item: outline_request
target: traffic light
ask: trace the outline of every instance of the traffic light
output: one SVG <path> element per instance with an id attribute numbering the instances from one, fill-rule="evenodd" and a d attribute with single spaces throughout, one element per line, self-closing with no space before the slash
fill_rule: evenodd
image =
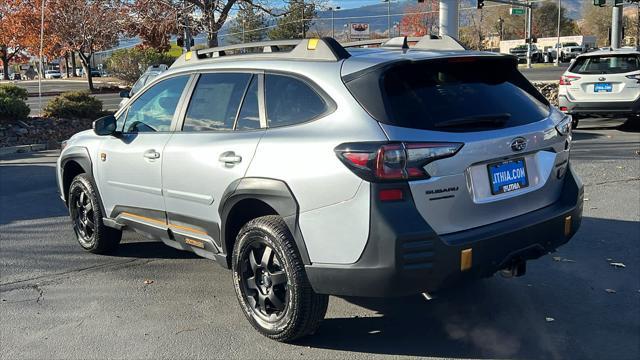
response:
<path id="1" fill-rule="evenodd" d="M 484 5 L 484 0 L 477 0 L 477 9 L 481 9 L 483 8 L 485 4 Z"/>

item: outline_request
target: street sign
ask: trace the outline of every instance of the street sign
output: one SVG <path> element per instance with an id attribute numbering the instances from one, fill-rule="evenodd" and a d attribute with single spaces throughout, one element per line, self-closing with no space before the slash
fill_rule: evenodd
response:
<path id="1" fill-rule="evenodd" d="M 510 8 L 510 15 L 524 15 L 525 13 L 525 9 L 523 8 Z"/>

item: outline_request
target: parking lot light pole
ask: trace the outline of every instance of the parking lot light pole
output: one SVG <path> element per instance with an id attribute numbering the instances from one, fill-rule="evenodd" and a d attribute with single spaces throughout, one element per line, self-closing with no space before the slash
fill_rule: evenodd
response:
<path id="1" fill-rule="evenodd" d="M 527 12 L 527 40 L 528 38 L 527 45 L 527 68 L 532 68 L 532 63 L 531 59 L 532 53 L 531 48 L 532 50 L 532 37 L 533 39 L 532 32 L 532 8 L 530 3 L 528 3 Z"/>
<path id="2" fill-rule="evenodd" d="M 332 38 L 335 38 L 335 34 L 334 19 L 334 14 L 336 10 L 340 10 L 342 8 L 339 6 L 334 7 L 330 7 L 329 9 L 331 12 L 331 30 Z"/>
<path id="3" fill-rule="evenodd" d="M 558 0 L 558 11 L 557 32 L 557 44 L 560 44 L 561 30 L 561 0 Z M 559 50 L 558 45 L 557 45 L 553 47 L 556 49 L 556 53 L 555 66 L 559 66 Z"/>
<path id="4" fill-rule="evenodd" d="M 391 38 L 391 15 L 390 11 L 391 5 L 391 0 L 382 0 L 382 2 L 386 2 L 387 4 L 387 20 L 388 24 L 387 25 L 388 37 Z"/>

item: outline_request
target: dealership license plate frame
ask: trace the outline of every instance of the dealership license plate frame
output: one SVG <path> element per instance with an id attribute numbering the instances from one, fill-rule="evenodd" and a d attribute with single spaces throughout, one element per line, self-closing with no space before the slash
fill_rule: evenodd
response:
<path id="1" fill-rule="evenodd" d="M 528 173 L 526 162 L 524 157 L 515 158 L 493 163 L 487 164 L 487 171 L 489 179 L 490 188 L 492 195 L 499 195 L 516 191 L 520 190 L 529 186 Z M 496 170 L 513 164 L 516 164 L 524 170 L 524 177 L 513 181 L 508 183 L 499 185 L 497 190 L 493 188 L 497 187 L 496 186 L 493 175 L 496 171 Z M 505 190 L 504 186 L 510 185 L 515 183 L 519 183 L 520 187 L 515 189 Z"/>

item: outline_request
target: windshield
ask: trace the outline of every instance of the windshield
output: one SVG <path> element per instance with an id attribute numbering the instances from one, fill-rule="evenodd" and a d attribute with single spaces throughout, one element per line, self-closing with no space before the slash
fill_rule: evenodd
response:
<path id="1" fill-rule="evenodd" d="M 613 74 L 633 72 L 640 70 L 640 56 L 633 54 L 627 54 L 625 55 L 609 55 L 597 56 L 579 57 L 574 63 L 569 71 L 573 73 L 582 74 Z"/>
<path id="2" fill-rule="evenodd" d="M 565 47 L 569 47 L 580 46 L 578 43 L 574 42 L 566 42 L 568 43 L 563 43 L 564 48 Z"/>
<path id="3" fill-rule="evenodd" d="M 518 45 L 520 46 L 517 46 L 513 49 L 516 50 L 525 50 L 527 49 L 527 45 Z"/>
<path id="4" fill-rule="evenodd" d="M 374 71 L 347 82 L 347 86 L 351 92 L 369 113 L 380 122 L 397 126 L 428 130 L 448 131 L 461 132 L 523 125 L 541 120 L 548 116 L 549 104 L 539 92 L 518 72 L 515 60 L 504 58 L 474 58 L 467 57 L 405 63 L 397 63 L 384 70 Z M 487 121 L 499 117 L 499 121 Z M 445 130 L 442 125 L 447 125 Z"/>

